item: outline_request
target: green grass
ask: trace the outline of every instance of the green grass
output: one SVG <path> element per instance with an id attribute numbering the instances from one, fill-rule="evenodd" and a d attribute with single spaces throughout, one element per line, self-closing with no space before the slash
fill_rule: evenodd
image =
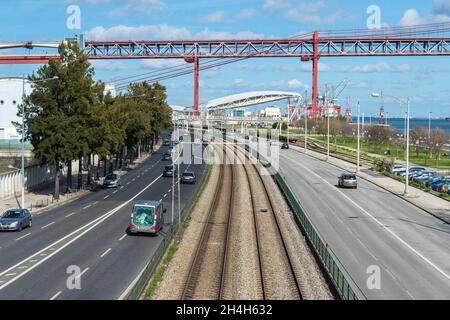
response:
<path id="1" fill-rule="evenodd" d="M 416 153 L 415 146 L 411 146 L 410 151 L 410 162 L 418 165 L 436 168 L 439 169 L 450 169 L 450 156 L 443 153 L 440 160 L 435 158 L 431 159 L 423 149 L 419 150 L 418 154 Z M 386 157 L 392 157 L 401 160 L 405 160 L 406 156 L 406 151 L 404 147 L 400 147 L 390 144 L 379 145 L 379 144 L 368 143 L 362 139 L 361 142 L 361 151 L 376 154 Z M 353 139 L 338 137 L 336 139 L 332 138 L 330 139 L 330 143 L 335 143 L 340 146 L 356 149 L 357 147 L 357 142 Z M 326 143 L 326 137 L 320 136 L 313 138 L 320 141 L 322 145 Z M 388 150 L 392 151 L 391 152 L 390 156 L 384 153 Z"/>
<path id="2" fill-rule="evenodd" d="M 155 274 L 150 283 L 145 294 L 144 300 L 150 300 L 159 284 L 161 282 L 170 262 L 171 262 L 175 254 L 178 250 L 179 248 L 178 244 L 175 243 L 170 246 L 162 263 Z"/>

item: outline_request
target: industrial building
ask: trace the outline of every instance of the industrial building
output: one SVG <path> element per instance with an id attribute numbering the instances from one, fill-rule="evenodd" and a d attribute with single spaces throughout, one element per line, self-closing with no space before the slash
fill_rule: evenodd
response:
<path id="1" fill-rule="evenodd" d="M 18 115 L 17 117 L 18 108 L 22 102 L 23 86 L 24 79 L 17 77 L 8 77 L 4 78 L 0 78 L 0 140 L 16 140 L 20 139 L 19 134 L 13 124 L 13 122 L 20 122 Z M 25 79 L 25 94 L 29 94 L 31 91 L 31 84 Z"/>

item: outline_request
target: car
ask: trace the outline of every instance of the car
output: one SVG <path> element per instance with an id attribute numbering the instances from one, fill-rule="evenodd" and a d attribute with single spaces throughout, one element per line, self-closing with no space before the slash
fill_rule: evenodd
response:
<path id="1" fill-rule="evenodd" d="M 338 179 L 338 186 L 342 188 L 349 187 L 347 188 L 352 188 L 356 189 L 357 187 L 357 178 L 355 174 L 349 173 L 343 173 Z"/>
<path id="2" fill-rule="evenodd" d="M 119 176 L 115 174 L 110 174 L 106 176 L 103 182 L 103 187 L 106 188 L 116 188 L 120 186 L 120 176 Z"/>
<path id="3" fill-rule="evenodd" d="M 435 182 L 431 184 L 432 190 L 437 191 L 443 191 L 446 185 L 450 184 L 450 179 L 446 178 Z"/>
<path id="4" fill-rule="evenodd" d="M 429 178 L 424 182 L 426 187 L 431 187 L 432 183 L 443 180 L 446 177 L 441 176 L 437 176 L 435 177 L 431 177 Z"/>
<path id="5" fill-rule="evenodd" d="M 181 175 L 180 179 L 180 183 L 185 184 L 195 184 L 196 182 L 196 177 L 194 172 L 190 171 L 186 171 Z"/>
<path id="6" fill-rule="evenodd" d="M 283 143 L 281 147 L 281 149 L 289 149 L 290 148 L 288 143 Z"/>
<path id="7" fill-rule="evenodd" d="M 8 209 L 0 218 L 0 231 L 16 231 L 20 232 L 24 228 L 28 227 L 32 227 L 32 216 L 28 209 Z"/>
<path id="8" fill-rule="evenodd" d="M 167 153 L 164 153 L 162 160 L 165 161 L 172 161 L 172 156 L 170 152 L 165 152 Z"/>
<path id="9" fill-rule="evenodd" d="M 401 171 L 406 171 L 406 168 L 402 166 L 394 165 L 396 166 L 391 165 L 390 167 L 389 165 L 388 171 L 393 174 L 394 174 Z"/>
<path id="10" fill-rule="evenodd" d="M 164 221 L 164 213 L 166 213 L 166 209 L 164 209 L 162 201 L 137 201 L 133 206 L 130 218 L 129 229 L 128 227 L 129 232 L 133 234 L 144 233 L 155 235 L 163 229 Z"/>
<path id="11" fill-rule="evenodd" d="M 172 176 L 176 175 L 176 168 L 172 165 L 168 165 L 170 166 L 166 166 L 163 172 L 163 177 L 174 177 Z"/>

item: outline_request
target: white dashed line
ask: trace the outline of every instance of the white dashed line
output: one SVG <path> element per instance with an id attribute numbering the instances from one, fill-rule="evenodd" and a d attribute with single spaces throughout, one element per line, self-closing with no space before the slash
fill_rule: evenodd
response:
<path id="1" fill-rule="evenodd" d="M 99 203 L 99 201 L 97 201 L 92 204 L 95 205 Z"/>
<path id="2" fill-rule="evenodd" d="M 89 267 L 87 268 L 78 275 L 74 278 L 77 279 L 78 279 L 89 270 Z"/>
<path id="3" fill-rule="evenodd" d="M 16 241 L 17 241 L 29 236 L 31 233 L 29 233 L 25 235 L 16 239 Z"/>
<path id="4" fill-rule="evenodd" d="M 41 229 L 44 229 L 54 224 L 56 222 L 52 222 L 42 227 Z"/>
<path id="5" fill-rule="evenodd" d="M 128 234 L 124 234 L 119 240 L 120 241 L 122 241 L 127 235 Z"/>
<path id="6" fill-rule="evenodd" d="M 118 191 L 117 190 L 112 193 L 115 194 L 118 192 Z"/>
<path id="7" fill-rule="evenodd" d="M 104 252 L 100 257 L 102 258 L 108 254 L 112 249 L 113 248 L 110 248 Z"/>
<path id="8" fill-rule="evenodd" d="M 16 275 L 18 273 L 8 273 L 10 274 L 6 274 L 5 277 L 8 277 Z"/>
<path id="9" fill-rule="evenodd" d="M 28 268 L 28 266 L 20 266 L 19 269 L 24 269 Z"/>
<path id="10" fill-rule="evenodd" d="M 108 195 L 103 198 L 104 200 L 110 197 L 110 195 Z"/>
<path id="11" fill-rule="evenodd" d="M 165 194 L 164 194 L 163 198 L 166 198 L 167 197 L 167 193 Z"/>
<path id="12" fill-rule="evenodd" d="M 73 212 L 65 216 L 67 218 L 71 216 L 76 214 L 76 212 Z"/>
<path id="13" fill-rule="evenodd" d="M 88 205 L 88 206 L 81 208 L 84 210 L 85 210 L 91 207 L 93 205 Z"/>
<path id="14" fill-rule="evenodd" d="M 60 291 L 57 293 L 48 300 L 54 300 L 63 292 L 61 291 Z"/>
<path id="15" fill-rule="evenodd" d="M 126 186 L 130 185 L 130 183 L 129 181 L 126 185 L 128 185 Z"/>

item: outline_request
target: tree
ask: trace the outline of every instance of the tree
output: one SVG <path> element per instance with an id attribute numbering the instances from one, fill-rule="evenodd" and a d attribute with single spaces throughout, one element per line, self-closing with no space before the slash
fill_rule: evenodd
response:
<path id="1" fill-rule="evenodd" d="M 436 159 L 436 164 L 440 158 L 442 150 L 443 150 L 445 145 L 449 142 L 450 138 L 450 136 L 445 133 L 442 129 L 433 129 L 431 132 L 429 145 L 431 150 L 435 155 Z"/>
<path id="2" fill-rule="evenodd" d="M 59 47 L 60 61 L 52 60 L 30 76 L 29 80 L 35 83 L 33 92 L 24 100 L 25 118 L 27 137 L 33 145 L 35 157 L 40 164 L 48 164 L 56 166 L 54 198 L 59 200 L 59 190 L 60 170 L 63 163 L 68 164 L 74 159 L 89 152 L 89 134 L 85 129 L 90 107 L 95 99 L 92 88 L 93 84 L 93 70 L 86 55 L 81 52 L 76 44 L 64 43 Z M 69 170 L 67 183 L 71 182 L 71 170 Z M 43 80 L 56 77 L 56 80 L 48 81 Z M 19 108 L 19 116 L 23 115 Z M 70 183 L 67 188 L 70 190 Z"/>

